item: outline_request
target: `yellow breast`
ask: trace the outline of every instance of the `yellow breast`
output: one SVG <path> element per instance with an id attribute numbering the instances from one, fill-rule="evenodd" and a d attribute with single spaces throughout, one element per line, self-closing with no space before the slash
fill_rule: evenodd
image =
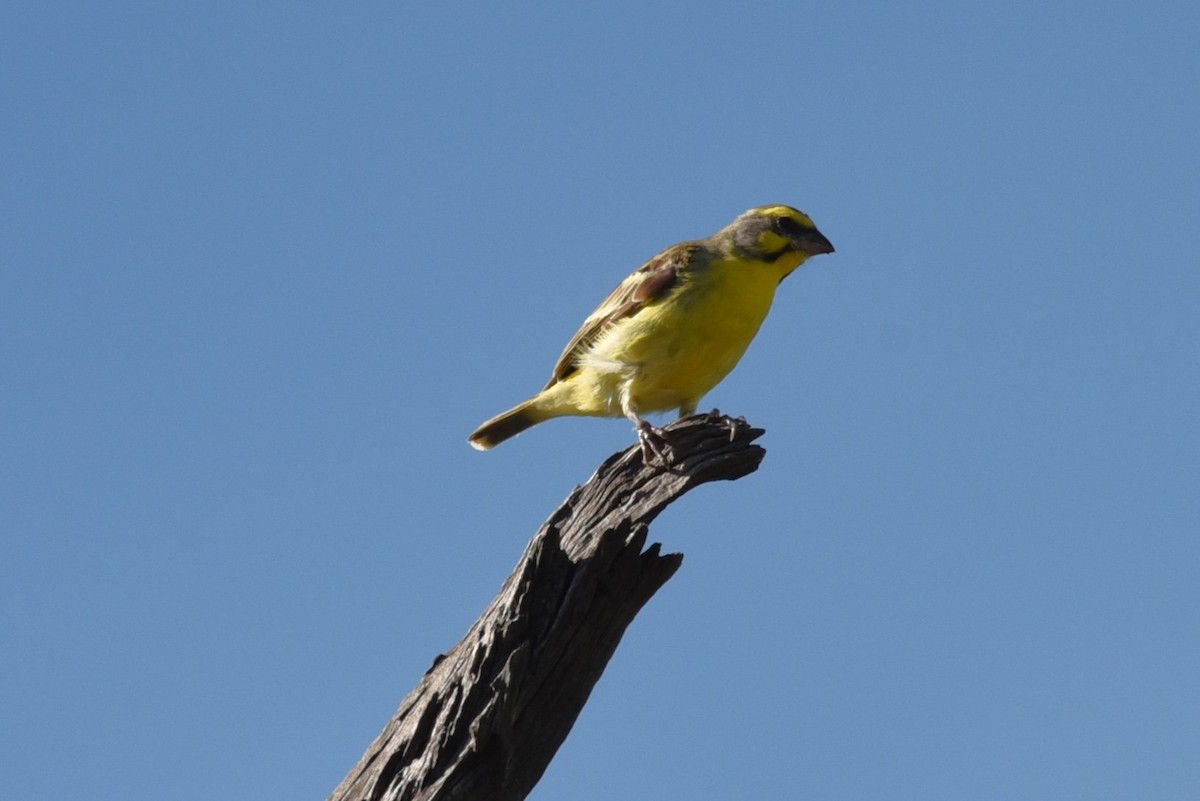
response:
<path id="1" fill-rule="evenodd" d="M 599 392 L 610 395 L 624 380 L 635 407 L 644 412 L 662 411 L 694 405 L 733 369 L 758 331 L 769 310 L 780 279 L 779 265 L 717 260 L 702 271 L 689 274 L 661 301 L 650 304 L 616 325 L 596 343 L 587 362 L 602 366 L 591 376 L 609 387 Z M 605 372 L 603 364 L 614 368 L 612 377 L 597 375 Z"/>

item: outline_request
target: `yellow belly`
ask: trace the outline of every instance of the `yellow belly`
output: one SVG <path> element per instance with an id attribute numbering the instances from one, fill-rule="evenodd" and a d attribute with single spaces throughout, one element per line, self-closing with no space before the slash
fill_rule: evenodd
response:
<path id="1" fill-rule="evenodd" d="M 633 408 L 642 413 L 692 407 L 733 369 L 756 334 L 770 308 L 780 276 L 766 265 L 722 264 L 712 264 L 705 274 L 689 278 L 663 301 L 646 306 L 636 314 L 618 323 L 590 349 L 577 376 L 576 400 L 587 414 L 620 415 L 621 392 L 627 392 Z"/>

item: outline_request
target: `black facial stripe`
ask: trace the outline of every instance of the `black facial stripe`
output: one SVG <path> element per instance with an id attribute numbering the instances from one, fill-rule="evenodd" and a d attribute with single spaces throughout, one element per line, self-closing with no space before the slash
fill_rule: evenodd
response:
<path id="1" fill-rule="evenodd" d="M 762 260 L 768 263 L 773 263 L 786 254 L 795 252 L 795 248 L 789 244 L 777 250 L 765 252 L 761 255 Z"/>
<path id="2" fill-rule="evenodd" d="M 784 236 L 791 238 L 798 238 L 807 230 L 801 226 L 795 219 L 786 216 L 775 219 L 775 227 L 778 232 Z"/>

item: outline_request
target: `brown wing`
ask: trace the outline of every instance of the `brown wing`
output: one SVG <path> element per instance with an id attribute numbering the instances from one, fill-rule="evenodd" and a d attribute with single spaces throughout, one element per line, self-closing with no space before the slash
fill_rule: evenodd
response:
<path id="1" fill-rule="evenodd" d="M 633 315 L 644 306 L 662 298 L 678 282 L 680 275 L 688 269 L 699 246 L 695 243 L 685 243 L 671 247 L 654 257 L 621 282 L 593 313 L 589 315 L 567 345 L 556 364 L 547 388 L 566 378 L 576 371 L 579 357 L 615 322 Z"/>

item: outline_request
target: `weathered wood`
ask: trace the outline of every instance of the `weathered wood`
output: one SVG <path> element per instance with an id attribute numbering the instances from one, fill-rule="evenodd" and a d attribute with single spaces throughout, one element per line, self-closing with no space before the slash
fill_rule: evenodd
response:
<path id="1" fill-rule="evenodd" d="M 510 578 L 468 633 L 450 652 L 438 658 L 328 801 L 519 801 L 532 789 L 567 735 L 633 617 L 682 564 L 682 554 L 661 554 L 657 543 L 644 550 L 649 523 L 673 500 L 702 482 L 737 479 L 757 469 L 765 451 L 751 442 L 764 432 L 725 417 L 697 415 L 665 427 L 675 458 L 670 468 L 644 465 L 637 446 L 609 458 L 583 486 L 577 487 L 534 536 Z"/>

